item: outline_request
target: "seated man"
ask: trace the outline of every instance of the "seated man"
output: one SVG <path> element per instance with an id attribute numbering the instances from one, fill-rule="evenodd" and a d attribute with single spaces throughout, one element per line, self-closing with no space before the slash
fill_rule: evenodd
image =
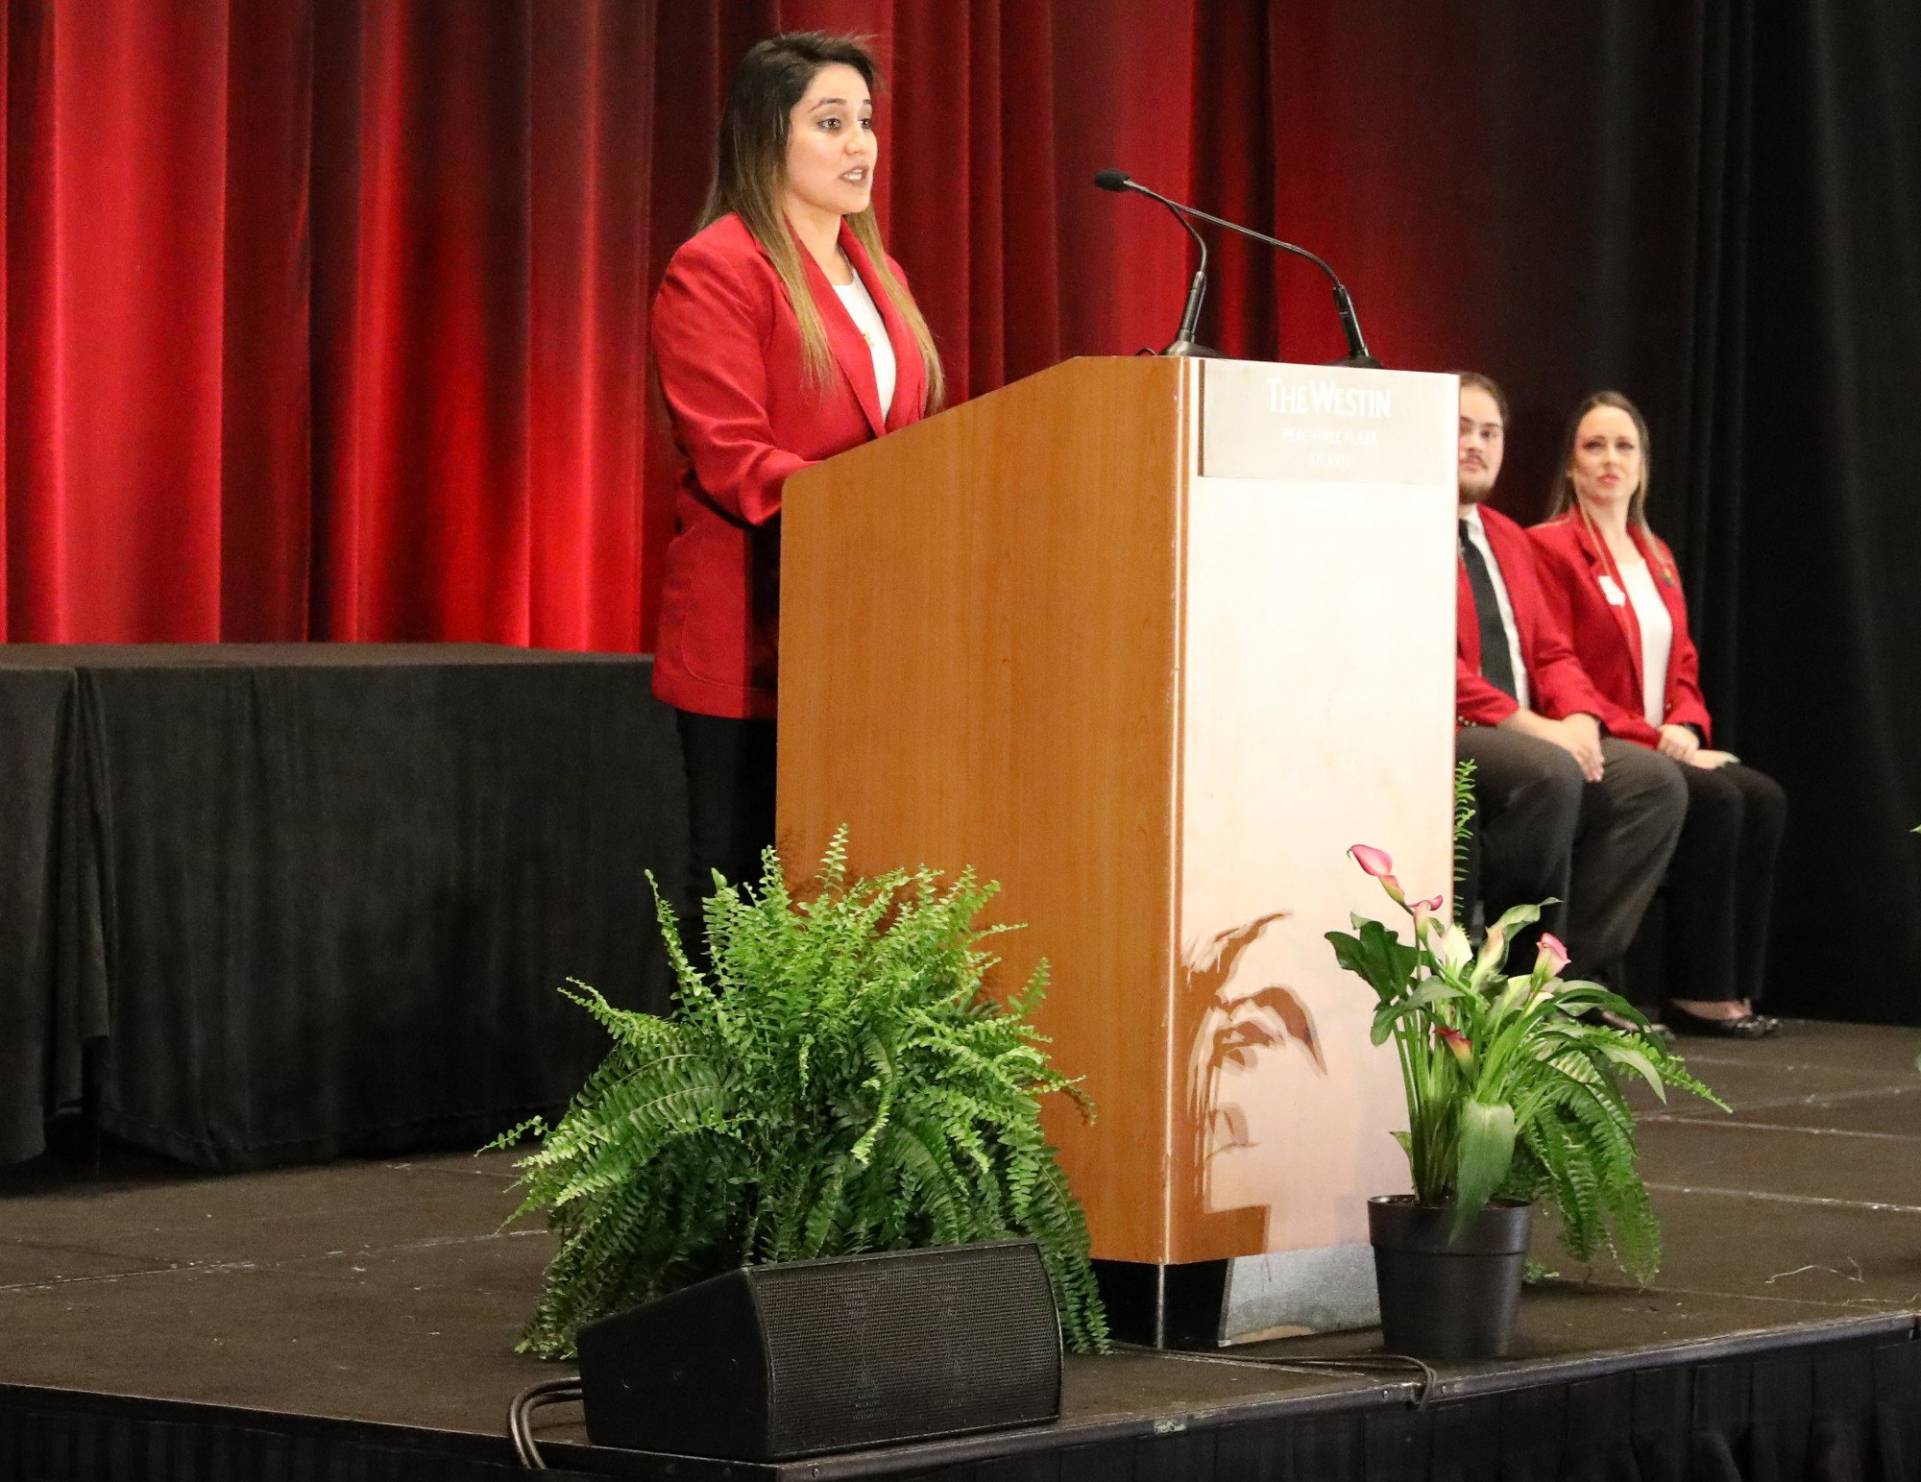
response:
<path id="1" fill-rule="evenodd" d="M 1664 873 L 1684 819 L 1687 787 L 1673 763 L 1652 750 L 1602 735 L 1597 717 L 1604 708 L 1547 604 L 1536 574 L 1532 546 L 1519 524 L 1484 506 L 1502 465 L 1507 406 L 1499 387 L 1485 375 L 1461 373 L 1458 453 L 1459 535 L 1456 702 L 1457 757 L 1473 759 L 1483 898 L 1490 920 L 1509 906 L 1555 898 L 1564 904 L 1544 910 L 1540 928 L 1564 937 L 1575 977 L 1611 980 Z M 1532 961 L 1532 931 L 1509 960 L 1524 965 Z"/>

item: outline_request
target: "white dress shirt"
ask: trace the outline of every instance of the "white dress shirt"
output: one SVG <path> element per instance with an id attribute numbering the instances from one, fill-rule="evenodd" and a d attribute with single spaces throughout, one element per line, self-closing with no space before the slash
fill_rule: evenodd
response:
<path id="1" fill-rule="evenodd" d="M 897 362 L 882 316 L 857 272 L 849 285 L 836 285 L 836 291 L 866 342 L 872 359 L 883 421 L 890 411 L 897 379 Z"/>
<path id="2" fill-rule="evenodd" d="M 1658 591 L 1647 561 L 1643 559 L 1620 566 L 1623 584 L 1640 628 L 1642 655 L 1643 698 L 1645 717 L 1649 724 L 1658 727 L 1664 722 L 1667 678 L 1673 639 L 1672 618 Z"/>

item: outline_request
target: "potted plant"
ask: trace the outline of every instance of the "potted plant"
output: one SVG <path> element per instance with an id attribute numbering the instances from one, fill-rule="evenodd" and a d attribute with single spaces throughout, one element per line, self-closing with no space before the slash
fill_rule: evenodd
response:
<path id="1" fill-rule="evenodd" d="M 1462 927 L 1441 916 L 1442 898 L 1408 902 L 1385 852 L 1358 844 L 1348 852 L 1411 920 L 1411 944 L 1379 921 L 1354 917 L 1354 933 L 1328 932 L 1340 965 L 1362 977 L 1378 995 L 1372 1040 L 1395 1042 L 1410 1124 L 1400 1138 L 1409 1158 L 1415 1193 L 1371 1199 L 1369 1212 L 1386 1344 L 1393 1351 L 1434 1358 L 1499 1357 L 1511 1344 L 1535 1200 L 1549 1202 L 1559 1212 L 1563 1242 L 1577 1259 L 1590 1259 L 1605 1246 L 1631 1275 L 1646 1281 L 1659 1266 L 1659 1229 L 1636 1165 L 1633 1118 L 1623 1082 L 1638 1077 L 1662 1100 L 1671 1085 L 1719 1102 L 1658 1040 L 1645 1033 L 1647 1022 L 1627 1001 L 1597 983 L 1562 978 L 1569 957 L 1558 939 L 1544 933 L 1532 968 L 1514 976 L 1504 971 L 1512 933 L 1538 920 L 1539 906 L 1521 905 L 1504 913 L 1474 951 Z"/>
<path id="2" fill-rule="evenodd" d="M 667 1018 L 617 1008 L 584 983 L 565 990 L 606 1028 L 614 1045 L 554 1126 L 535 1118 L 501 1136 L 495 1147 L 535 1134 L 542 1143 L 517 1163 L 525 1196 L 514 1217 L 544 1213 L 560 1242 L 519 1349 L 546 1357 L 571 1357 L 578 1326 L 739 1265 L 1032 1235 L 1040 1241 L 1070 1347 L 1105 1350 L 1108 1332 L 1089 1262 L 1086 1224 L 1038 1121 L 1042 1096 L 1065 1094 L 1093 1113 L 1079 1085 L 1050 1065 L 1030 1016 L 1045 987 L 1045 964 L 1005 1003 L 983 992 L 983 977 L 996 961 L 979 943 L 1007 927 L 975 928 L 972 918 L 998 889 L 966 872 L 947 885 L 927 869 L 847 882 L 845 832 L 829 845 L 815 895 L 795 899 L 771 849 L 756 889 L 721 882 L 703 906 L 708 972 L 695 967 L 681 941 L 673 914 L 655 887 L 656 912 L 677 981 L 678 1008 Z"/>

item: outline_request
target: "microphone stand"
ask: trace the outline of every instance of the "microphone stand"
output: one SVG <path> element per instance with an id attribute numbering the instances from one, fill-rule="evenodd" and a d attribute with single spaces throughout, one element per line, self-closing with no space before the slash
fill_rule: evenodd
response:
<path id="1" fill-rule="evenodd" d="M 1195 337 L 1206 288 L 1207 245 L 1179 204 L 1148 191 L 1142 191 L 1166 206 L 1193 240 L 1199 252 L 1198 266 L 1189 288 L 1181 319 L 1174 340 L 1159 353 L 1163 356 L 1183 356 L 1217 358 L 1219 352 L 1197 342 Z M 1103 170 L 1096 175 L 1095 182 L 1100 188 L 1117 191 L 1128 188 L 1130 178 L 1119 170 Z"/>
<path id="2" fill-rule="evenodd" d="M 1191 216 L 1260 242 L 1278 250 L 1306 259 L 1320 269 L 1332 286 L 1333 301 L 1346 339 L 1349 355 L 1333 364 L 1359 368 L 1379 368 L 1379 363 L 1368 350 L 1361 332 L 1349 292 L 1326 261 L 1310 250 L 1185 204 L 1176 202 L 1140 184 L 1119 170 L 1104 170 L 1095 177 L 1095 184 L 1110 190 L 1132 190 L 1159 202 L 1170 209 L 1193 232 L 1186 219 Z M 1165 353 L 1195 353 L 1191 351 L 1178 352 L 1171 345 Z"/>
<path id="3" fill-rule="evenodd" d="M 1163 201 L 1195 242 L 1199 252 L 1198 266 L 1189 288 L 1180 323 L 1174 340 L 1159 353 L 1163 356 L 1187 356 L 1215 358 L 1219 352 L 1198 343 L 1195 338 L 1206 286 L 1207 245 L 1193 225 L 1172 202 Z"/>

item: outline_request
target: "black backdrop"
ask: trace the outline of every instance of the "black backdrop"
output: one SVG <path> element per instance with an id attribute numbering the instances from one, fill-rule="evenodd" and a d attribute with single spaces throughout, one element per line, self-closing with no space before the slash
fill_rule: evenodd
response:
<path id="1" fill-rule="evenodd" d="M 1921 9 L 1898 0 L 1602 4 L 1546 10 L 1513 0 L 1496 6 L 1448 5 L 1409 44 L 1436 48 L 1431 77 L 1458 70 L 1458 97 L 1436 83 L 1434 128 L 1452 141 L 1452 169 L 1431 190 L 1464 225 L 1447 235 L 1461 262 L 1456 363 L 1489 370 L 1514 394 L 1516 423 L 1497 502 L 1524 520 L 1538 515 L 1567 408 L 1593 387 L 1617 386 L 1641 402 L 1652 422 L 1651 518 L 1682 560 L 1720 741 L 1784 782 L 1793 804 L 1770 983 L 1775 1007 L 1808 1015 L 1921 1023 L 1921 835 L 1921 671 L 1915 591 L 1920 544 L 1914 449 L 1921 375 Z M 1357 47 L 1348 58 L 1359 87 L 1366 62 Z"/>
<path id="2" fill-rule="evenodd" d="M 1744 396 L 1718 415 L 1738 453 L 1738 476 L 1709 481 L 1690 525 L 1714 539 L 1687 559 L 1713 597 L 1712 658 L 1725 678 L 1721 702 L 1738 721 L 1737 744 L 1775 769 L 1797 800 L 1776 976 L 1783 1003 L 1845 1017 L 1921 1022 L 1921 837 L 1905 832 L 1921 821 L 1921 673 L 1916 594 L 1921 558 L 1916 461 L 1921 347 L 1921 9 L 1897 0 L 1787 6 L 1755 35 L 1751 211 L 1747 245 Z"/>

